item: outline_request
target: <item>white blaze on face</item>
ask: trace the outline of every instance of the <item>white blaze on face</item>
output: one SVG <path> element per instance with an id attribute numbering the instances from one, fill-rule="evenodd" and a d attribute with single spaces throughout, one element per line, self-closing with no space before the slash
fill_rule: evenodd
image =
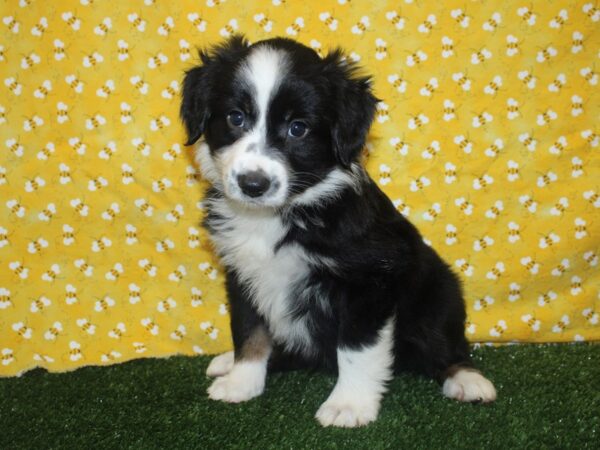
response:
<path id="1" fill-rule="evenodd" d="M 249 88 L 257 109 L 257 118 L 251 129 L 233 144 L 217 152 L 216 166 L 219 171 L 224 190 L 227 196 L 240 201 L 265 206 L 281 206 L 285 201 L 287 196 L 288 182 L 288 173 L 286 167 L 273 151 L 268 151 L 267 134 L 267 117 L 270 103 L 288 69 L 288 62 L 284 52 L 265 46 L 260 46 L 253 50 L 239 69 L 238 76 Z M 263 172 L 269 179 L 271 183 L 267 192 L 258 198 L 250 199 L 244 195 L 237 182 L 237 176 L 255 171 Z"/>

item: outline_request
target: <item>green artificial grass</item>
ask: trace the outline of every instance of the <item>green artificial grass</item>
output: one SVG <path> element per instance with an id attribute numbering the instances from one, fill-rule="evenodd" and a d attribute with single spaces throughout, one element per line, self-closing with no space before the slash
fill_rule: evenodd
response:
<path id="1" fill-rule="evenodd" d="M 404 374 L 393 381 L 383 403 L 378 422 L 359 429 L 321 428 L 313 416 L 334 385 L 335 377 L 300 372 L 271 375 L 263 396 L 242 404 L 232 405 L 208 400 L 205 392 L 211 380 L 204 375 L 210 357 L 180 357 L 140 360 L 110 367 L 90 367 L 64 374 L 49 374 L 42 370 L 31 371 L 20 378 L 0 379 L 0 449 L 41 448 L 87 449 L 102 448 L 173 449 L 177 448 L 220 449 L 232 448 L 255 449 L 283 448 L 332 449 L 342 448 L 361 449 L 407 449 L 466 448 L 470 449 L 549 448 L 600 449 L 600 345 L 579 344 L 538 346 L 528 345 L 474 350 L 474 360 L 498 388 L 498 401 L 490 405 L 462 404 L 443 398 L 436 382 Z"/>

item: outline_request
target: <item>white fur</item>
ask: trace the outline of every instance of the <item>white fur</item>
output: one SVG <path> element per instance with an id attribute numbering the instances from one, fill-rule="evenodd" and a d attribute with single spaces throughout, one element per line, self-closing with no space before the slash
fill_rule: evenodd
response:
<path id="1" fill-rule="evenodd" d="M 291 304 L 297 300 L 289 295 L 295 285 L 303 280 L 309 273 L 308 264 L 311 260 L 298 245 L 286 245 L 275 252 L 276 245 L 285 235 L 287 231 L 279 216 L 269 209 L 248 209 L 226 198 L 211 201 L 215 212 L 225 217 L 223 224 L 211 223 L 217 230 L 212 235 L 213 242 L 224 263 L 235 269 L 243 282 L 250 286 L 250 295 L 254 305 L 265 318 L 273 338 L 284 345 L 290 350 L 298 350 L 308 354 L 312 353 L 311 338 L 304 319 L 290 317 Z"/>
<path id="2" fill-rule="evenodd" d="M 209 398 L 232 403 L 236 403 L 246 401 L 262 394 L 264 389 L 267 369 L 267 358 L 259 360 L 241 361 L 234 363 L 229 373 L 214 380 L 212 384 L 208 389 Z"/>
<path id="3" fill-rule="evenodd" d="M 465 402 L 469 402 L 480 401 L 485 403 L 494 401 L 496 398 L 496 391 L 492 383 L 480 373 L 476 371 L 466 369 L 462 369 L 452 376 L 446 379 L 443 385 L 443 393 L 446 397 Z"/>
<path id="4" fill-rule="evenodd" d="M 223 376 L 230 372 L 234 364 L 234 351 L 230 351 L 219 355 L 213 358 L 210 363 L 208 367 L 206 372 L 207 376 L 212 377 Z"/>
<path id="5" fill-rule="evenodd" d="M 338 349 L 337 355 L 339 376 L 336 385 L 328 398 L 321 406 L 315 416 L 323 426 L 355 427 L 365 425 L 375 420 L 378 414 L 382 396 L 386 389 L 386 382 L 392 378 L 393 354 L 393 339 L 394 321 L 392 317 L 379 333 L 379 339 L 373 346 L 359 350 Z"/>
<path id="6" fill-rule="evenodd" d="M 329 172 L 323 180 L 307 189 L 303 192 L 292 199 L 292 204 L 299 205 L 312 205 L 338 196 L 348 185 L 357 191 L 360 187 L 360 178 L 362 171 L 359 165 L 354 164 L 349 172 L 340 168 L 336 168 Z"/>

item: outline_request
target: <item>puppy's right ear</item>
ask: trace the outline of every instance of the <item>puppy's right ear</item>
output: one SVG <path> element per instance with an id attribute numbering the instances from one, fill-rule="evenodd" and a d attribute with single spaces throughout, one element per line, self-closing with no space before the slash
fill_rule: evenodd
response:
<path id="1" fill-rule="evenodd" d="M 183 84 L 181 109 L 180 114 L 186 128 L 188 139 L 185 145 L 192 145 L 200 138 L 204 131 L 208 120 L 210 116 L 209 105 L 209 100 L 211 88 L 210 83 L 209 68 L 205 65 L 196 67 L 186 72 Z M 201 54 L 203 61 L 206 55 Z"/>
<path id="2" fill-rule="evenodd" d="M 245 38 L 241 35 L 234 35 L 223 43 L 214 47 L 208 51 L 200 51 L 200 57 L 202 65 L 196 67 L 186 72 L 183 83 L 182 96 L 182 102 L 180 110 L 180 114 L 186 128 L 188 137 L 186 145 L 191 145 L 197 141 L 204 132 L 208 121 L 211 115 L 210 106 L 211 95 L 219 81 L 218 76 L 224 70 L 233 68 L 249 45 Z"/>

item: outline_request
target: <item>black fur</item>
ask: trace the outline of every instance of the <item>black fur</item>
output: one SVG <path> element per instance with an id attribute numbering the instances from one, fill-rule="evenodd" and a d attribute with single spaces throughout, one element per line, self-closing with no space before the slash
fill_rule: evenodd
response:
<path id="1" fill-rule="evenodd" d="M 299 246 L 312 256 L 334 262 L 331 267 L 315 264 L 307 278 L 295 286 L 289 297 L 295 299 L 290 313 L 298 318 L 307 318 L 315 352 L 290 351 L 280 342 L 275 342 L 270 364 L 272 369 L 315 367 L 336 368 L 336 348 L 360 348 L 374 343 L 386 319 L 395 314 L 395 370 L 412 370 L 443 382 L 447 370 L 454 365 L 470 366 L 468 343 L 464 335 L 465 311 L 459 279 L 433 249 L 425 244 L 416 228 L 397 212 L 389 199 L 365 173 L 360 172 L 356 186 L 347 186 L 329 200 L 306 205 L 285 204 L 277 210 L 288 232 L 272 251 L 276 252 L 287 246 Z M 318 183 L 334 168 L 348 170 L 357 163 L 373 118 L 377 99 L 371 94 L 369 79 L 358 75 L 357 68 L 336 51 L 322 59 L 312 50 L 286 39 L 272 39 L 254 45 L 269 45 L 289 52 L 292 67 L 270 106 L 268 124 L 268 146 L 287 162 L 291 179 L 288 195 L 291 199 Z M 184 83 L 181 115 L 188 131 L 189 145 L 203 134 L 212 154 L 237 140 L 245 130 L 227 128 L 224 118 L 230 108 L 244 109 L 251 127 L 257 113 L 251 90 L 233 75 L 250 49 L 244 39 L 237 37 L 207 53 L 201 53 L 202 65 L 187 72 Z M 249 288 L 240 281 L 234 268 L 226 267 L 233 339 L 237 351 L 254 328 L 268 323 L 253 307 Z M 219 233 L 227 219 L 211 208 L 211 200 L 223 199 L 223 192 L 213 188 L 208 193 L 206 227 L 213 235 Z M 303 117 L 309 124 L 311 132 L 299 143 L 285 138 L 290 116 Z M 314 291 L 327 298 L 327 306 L 320 304 L 314 296 Z"/>

